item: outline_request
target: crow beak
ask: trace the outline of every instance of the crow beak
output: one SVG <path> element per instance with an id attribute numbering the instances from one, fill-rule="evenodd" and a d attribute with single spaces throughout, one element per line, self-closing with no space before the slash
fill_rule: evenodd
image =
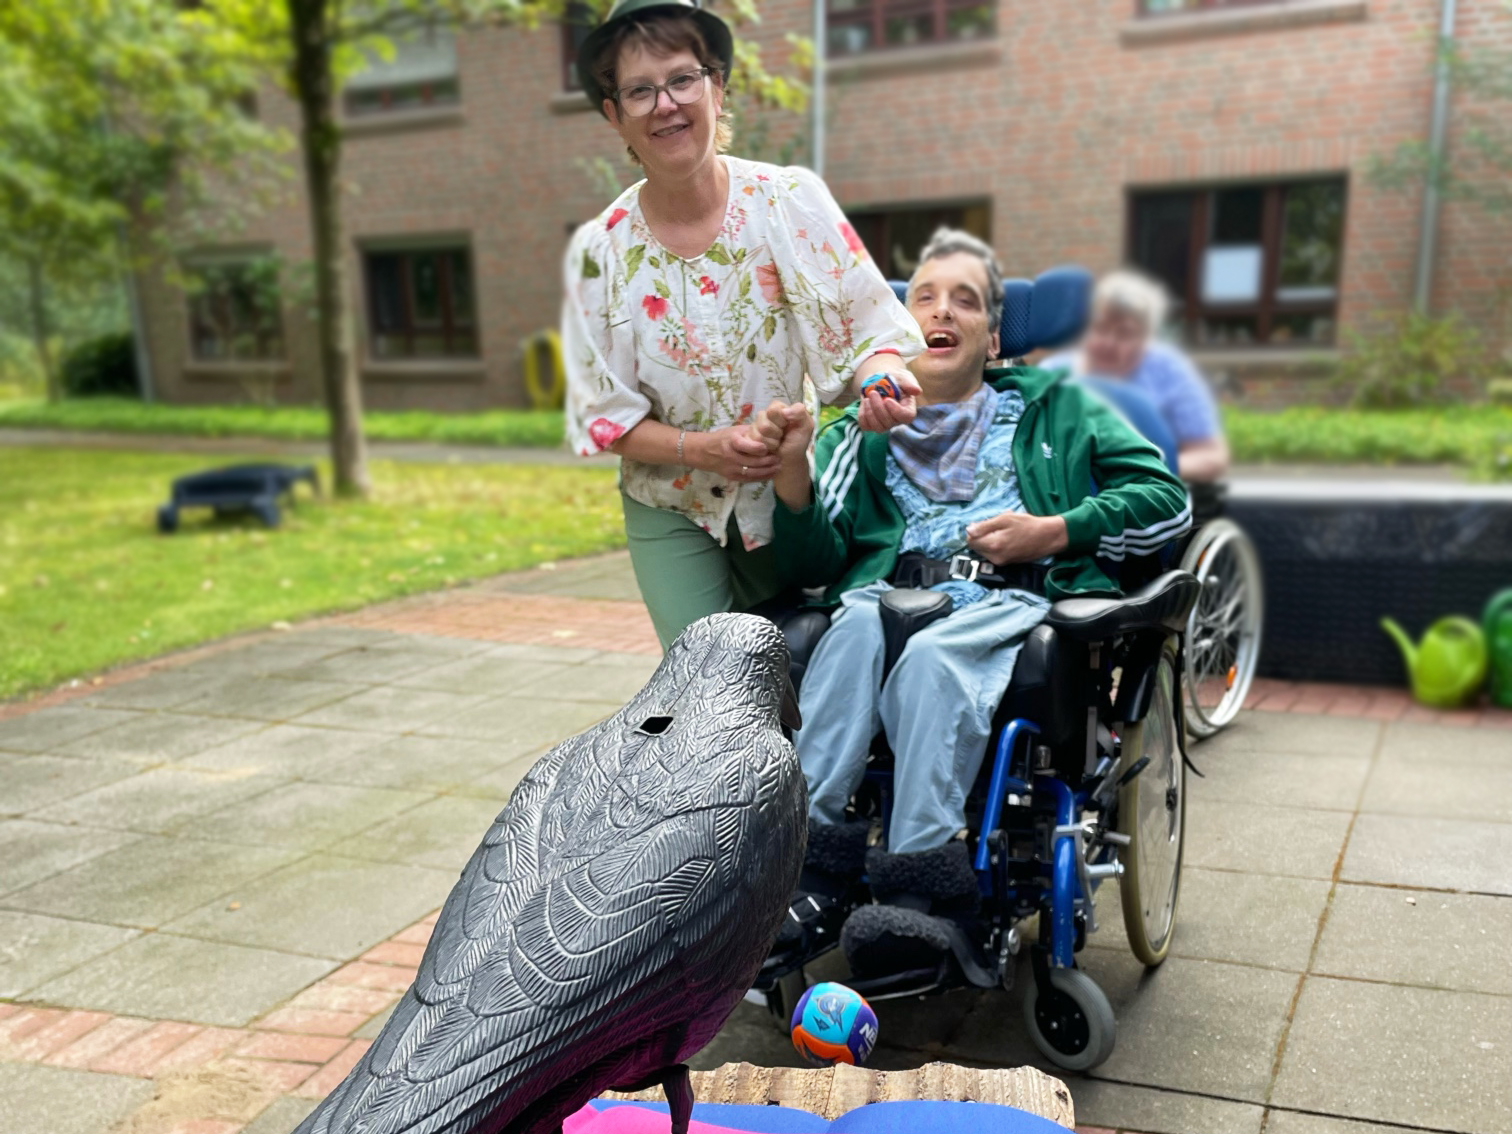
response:
<path id="1" fill-rule="evenodd" d="M 790 676 L 785 676 L 780 712 L 781 723 L 791 731 L 797 732 L 803 725 L 796 692 Z"/>

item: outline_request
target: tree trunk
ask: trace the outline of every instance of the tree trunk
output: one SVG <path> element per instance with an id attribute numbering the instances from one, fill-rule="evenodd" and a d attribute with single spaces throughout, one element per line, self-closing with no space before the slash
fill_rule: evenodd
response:
<path id="1" fill-rule="evenodd" d="M 301 113 L 301 131 L 313 241 L 319 365 L 328 413 L 336 494 L 362 497 L 370 490 L 362 422 L 362 396 L 355 365 L 347 301 L 339 189 L 340 136 L 335 117 L 335 92 L 331 66 L 333 5 L 330 0 L 287 0 L 293 41 L 293 84 Z"/>
<path id="2" fill-rule="evenodd" d="M 49 331 L 46 308 L 45 283 L 40 260 L 33 258 L 27 260 L 30 315 L 33 342 L 45 379 L 46 396 L 49 403 L 58 403 L 62 397 L 60 378 L 48 341 Z"/>

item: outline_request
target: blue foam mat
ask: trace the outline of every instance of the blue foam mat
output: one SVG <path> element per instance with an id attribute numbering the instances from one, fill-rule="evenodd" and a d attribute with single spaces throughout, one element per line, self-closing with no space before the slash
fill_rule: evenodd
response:
<path id="1" fill-rule="evenodd" d="M 983 1103 L 912 1100 L 868 1104 L 850 1111 L 831 1122 L 809 1112 L 776 1105 L 695 1103 L 692 1117 L 698 1121 L 756 1134 L 954 1134 L 963 1130 L 976 1134 L 1066 1134 L 1062 1126 L 1015 1108 Z M 667 1113 L 666 1103 L 597 1100 L 590 1105 L 599 1110 L 618 1105 L 636 1106 Z"/>

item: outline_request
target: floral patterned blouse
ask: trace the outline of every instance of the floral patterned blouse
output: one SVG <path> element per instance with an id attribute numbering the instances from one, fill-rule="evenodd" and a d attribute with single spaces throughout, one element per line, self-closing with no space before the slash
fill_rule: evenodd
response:
<path id="1" fill-rule="evenodd" d="M 893 294 L 822 181 L 810 171 L 724 157 L 729 174 L 729 202 L 720 235 L 703 255 L 685 260 L 660 247 L 639 210 L 639 182 L 573 236 L 566 256 L 563 348 L 567 379 L 567 434 L 577 453 L 597 455 L 646 417 L 689 431 L 707 431 L 747 422 L 776 398 L 790 403 L 802 397 L 805 374 L 825 403 L 844 393 L 854 370 L 869 354 L 891 350 L 910 360 L 925 349 L 916 322 Z M 762 546 L 772 539 L 773 490 L 769 482 L 740 485 L 706 471 L 624 460 L 621 467 L 621 490 L 641 504 L 681 512 L 723 544 L 732 511 L 747 549 Z"/>

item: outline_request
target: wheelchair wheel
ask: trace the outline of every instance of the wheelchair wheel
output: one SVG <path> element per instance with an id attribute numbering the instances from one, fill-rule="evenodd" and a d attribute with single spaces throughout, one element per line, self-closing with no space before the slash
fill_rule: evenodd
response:
<path id="1" fill-rule="evenodd" d="M 1229 520 L 1217 519 L 1203 526 L 1185 553 L 1180 567 L 1196 576 L 1202 587 L 1187 624 L 1184 691 L 1190 732 L 1199 739 L 1210 737 L 1232 721 L 1244 703 L 1255 672 L 1260 649 L 1263 614 L 1263 590 L 1259 560 L 1253 544 L 1243 530 Z"/>
<path id="2" fill-rule="evenodd" d="M 1077 969 L 1059 968 L 1049 970 L 1051 995 L 1041 998 L 1037 982 L 1030 981 L 1024 1000 L 1025 1022 L 1035 1046 L 1052 1062 L 1065 1070 L 1083 1071 L 1098 1066 L 1112 1053 L 1116 1037 L 1116 1023 L 1112 1007 L 1100 987 L 1085 973 Z"/>
<path id="3" fill-rule="evenodd" d="M 1176 917 L 1182 859 L 1185 800 L 1185 766 L 1178 741 L 1174 698 L 1179 695 L 1175 638 L 1166 641 L 1158 661 L 1152 698 L 1145 720 L 1129 727 L 1122 739 L 1120 773 L 1148 756 L 1148 765 L 1119 790 L 1117 829 L 1130 839 L 1122 854 L 1124 870 L 1120 877 L 1120 899 L 1131 950 L 1144 965 L 1152 967 L 1162 963 L 1169 950 Z"/>

